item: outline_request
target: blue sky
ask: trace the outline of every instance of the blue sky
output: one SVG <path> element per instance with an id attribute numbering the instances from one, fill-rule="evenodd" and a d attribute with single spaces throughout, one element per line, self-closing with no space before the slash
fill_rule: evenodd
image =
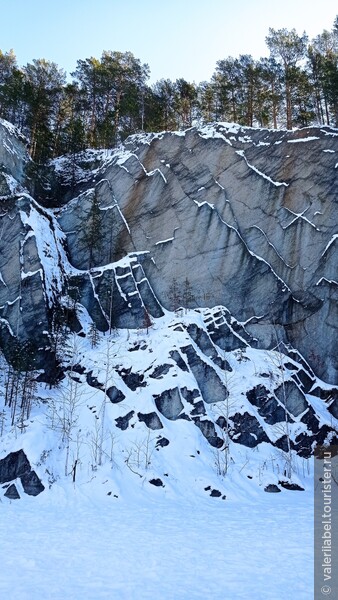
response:
<path id="1" fill-rule="evenodd" d="M 305 28 L 310 38 L 332 27 L 338 8 L 337 0 L 324 0 L 321 5 L 313 0 L 169 0 L 30 0 L 0 0 L 1 10 L 1 30 L 0 47 L 3 52 L 14 48 L 19 65 L 23 65 L 35 58 L 45 58 L 55 62 L 69 73 L 76 68 L 76 60 L 94 56 L 99 58 L 103 50 L 131 51 L 141 61 L 149 64 L 151 72 L 151 83 L 162 77 L 174 79 L 180 77 L 197 82 L 211 79 L 217 60 L 241 54 L 251 54 L 256 58 L 269 55 L 264 41 L 270 27 L 295 29 L 301 34 Z"/>

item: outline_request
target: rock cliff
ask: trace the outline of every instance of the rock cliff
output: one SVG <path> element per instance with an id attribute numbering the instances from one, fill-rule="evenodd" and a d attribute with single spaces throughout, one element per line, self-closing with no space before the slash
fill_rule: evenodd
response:
<path id="1" fill-rule="evenodd" d="M 304 129 L 292 132 L 251 129 L 227 124 L 218 124 L 184 132 L 133 136 L 116 152 L 87 153 L 77 164 L 76 185 L 70 183 L 71 159 L 65 158 L 54 163 L 54 185 L 61 203 L 73 192 L 76 196 L 58 211 L 44 209 L 16 187 L 13 177 L 22 183 L 25 160 L 24 145 L 11 129 L 1 128 L 3 163 L 6 168 L 2 176 L 10 188 L 2 197 L 2 222 L 0 303 L 2 316 L 19 335 L 30 335 L 37 324 L 32 316 L 38 312 L 41 329 L 47 329 L 46 309 L 66 286 L 78 287 L 79 298 L 101 328 L 107 327 L 108 297 L 113 296 L 113 320 L 116 327 L 135 327 L 143 318 L 143 306 L 155 317 L 161 315 L 161 306 L 172 311 L 180 305 L 192 308 L 222 305 L 256 338 L 259 347 L 270 348 L 283 340 L 299 350 L 319 376 L 331 383 L 338 383 L 337 322 L 337 159 L 336 155 L 338 132 L 327 127 Z M 24 305 L 18 310 L 18 297 Z"/>
<path id="2" fill-rule="evenodd" d="M 100 297 L 99 268 L 135 252 L 157 298 L 164 307 L 173 310 L 176 302 L 191 307 L 224 304 L 239 321 L 247 322 L 247 328 L 258 340 L 258 346 L 268 348 L 276 345 L 276 334 L 303 354 L 317 374 L 333 383 L 338 383 L 337 323 L 337 265 L 336 261 L 337 233 L 337 131 L 326 128 L 305 129 L 293 132 L 250 129 L 224 124 L 184 132 L 136 136 L 127 141 L 124 148 L 104 162 L 87 190 L 61 210 L 58 221 L 66 236 L 71 263 L 81 271 L 93 268 Z M 90 252 L 84 241 L 83 222 L 89 215 L 94 194 L 100 206 L 101 237 Z"/>
<path id="3" fill-rule="evenodd" d="M 232 439 L 251 448 L 267 441 L 286 452 L 286 433 L 268 429 L 285 420 L 286 410 L 293 428 L 292 446 L 300 455 L 309 456 L 314 439 L 322 443 L 328 434 L 330 417 L 338 418 L 338 372 L 337 171 L 338 131 L 328 127 L 283 131 L 243 128 L 232 124 L 220 123 L 176 133 L 134 135 L 115 151 L 88 151 L 78 156 L 57 158 L 50 166 L 44 192 L 36 201 L 26 189 L 34 189 L 27 175 L 28 158 L 24 139 L 6 122 L 0 124 L 0 343 L 10 359 L 13 340 L 33 343 L 38 367 L 45 369 L 45 377 L 52 379 L 55 374 L 58 327 L 62 321 L 79 334 L 87 336 L 89 321 L 100 332 L 116 329 L 145 330 L 154 323 L 163 324 L 163 336 L 174 340 L 160 361 L 150 361 L 143 371 L 134 367 L 144 354 L 156 352 L 147 342 L 129 348 L 126 364 L 117 359 L 114 368 L 118 383 L 105 391 L 112 403 L 122 407 L 115 426 L 124 431 L 137 420 L 152 430 L 163 429 L 162 419 L 192 421 L 214 448 L 221 447 L 230 421 Z M 223 402 L 229 392 L 228 380 L 234 370 L 226 358 L 233 351 L 233 362 L 249 361 L 252 368 L 251 382 L 245 389 L 245 399 L 228 414 L 211 415 L 208 406 Z M 256 374 L 251 348 L 264 351 L 282 350 L 286 361 L 270 370 Z M 123 402 L 127 395 L 153 385 L 152 380 L 164 380 L 153 388 L 151 406 L 126 411 Z M 85 372 L 86 384 L 102 390 L 99 373 Z M 322 420 L 308 394 L 321 398 L 327 414 Z M 286 368 L 286 381 L 281 381 L 274 372 Z M 191 379 L 189 386 L 180 384 L 186 372 Z M 166 319 L 169 310 L 174 316 L 170 326 Z"/>

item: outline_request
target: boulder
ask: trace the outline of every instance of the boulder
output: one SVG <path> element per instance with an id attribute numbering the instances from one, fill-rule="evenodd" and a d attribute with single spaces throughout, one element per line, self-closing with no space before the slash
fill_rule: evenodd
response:
<path id="1" fill-rule="evenodd" d="M 147 413 L 147 414 L 139 412 L 137 415 L 140 421 L 145 423 L 149 429 L 156 430 L 164 428 L 156 412 Z"/>
<path id="2" fill-rule="evenodd" d="M 192 345 L 182 348 L 182 350 L 185 354 L 187 358 L 189 366 L 198 384 L 203 399 L 207 404 L 211 404 L 225 400 L 229 393 L 227 389 L 214 369 L 198 355 Z"/>
<path id="3" fill-rule="evenodd" d="M 35 496 L 41 493 L 45 488 L 35 471 L 32 469 L 26 455 L 23 450 L 10 453 L 2 459 L 0 459 L 0 483 L 5 483 L 20 478 L 25 493 Z M 6 495 L 7 497 L 18 498 L 20 497 L 14 484 L 7 489 Z"/>
<path id="4" fill-rule="evenodd" d="M 160 394 L 154 397 L 155 404 L 158 411 L 165 417 L 170 420 L 175 420 L 178 418 L 184 407 L 182 402 L 178 388 L 174 388 L 172 389 L 166 390 Z"/>
<path id="5" fill-rule="evenodd" d="M 20 496 L 16 487 L 15 484 L 10 484 L 12 485 L 9 485 L 4 494 L 4 496 L 11 500 L 14 499 L 20 499 Z"/>
<path id="6" fill-rule="evenodd" d="M 298 417 L 302 413 L 308 408 L 308 404 L 304 395 L 294 381 L 287 381 L 278 387 L 275 391 L 276 396 L 280 402 L 294 417 Z"/>

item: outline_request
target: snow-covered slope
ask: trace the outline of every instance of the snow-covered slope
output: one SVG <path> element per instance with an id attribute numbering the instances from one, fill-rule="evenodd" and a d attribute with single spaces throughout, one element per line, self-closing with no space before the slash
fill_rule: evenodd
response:
<path id="1" fill-rule="evenodd" d="M 290 486 L 303 489 L 311 485 L 309 460 L 315 444 L 334 442 L 337 422 L 330 411 L 332 399 L 325 403 L 313 394 L 326 387 L 295 360 L 276 350 L 267 351 L 252 348 L 244 339 L 245 331 L 235 322 L 227 323 L 227 315 L 221 307 L 183 312 L 179 314 L 168 313 L 139 329 L 102 334 L 93 331 L 87 314 L 81 310 L 82 335 L 74 334 L 64 341 L 62 349 L 65 377 L 57 387 L 50 389 L 40 383 L 33 393 L 32 405 L 28 421 L 18 408 L 16 417 L 12 420 L 13 407 L 4 407 L 2 414 L 2 434 L 0 452 L 2 456 L 23 451 L 45 488 L 58 485 L 69 476 L 79 485 L 105 480 L 101 493 L 122 497 L 134 486 L 161 497 L 174 497 L 179 494 L 220 498 L 237 497 L 238 489 L 253 490 L 279 491 Z M 239 342 L 236 350 L 222 350 L 207 333 L 211 322 L 220 328 L 231 328 Z M 0 479 L 2 483 L 15 485 L 20 496 L 26 491 L 20 482 L 21 472 L 0 462 Z M 2 390 L 10 376 L 9 369 L 2 365 Z M 40 487 L 33 494 L 42 492 Z M 14 464 L 18 457 L 13 455 Z"/>

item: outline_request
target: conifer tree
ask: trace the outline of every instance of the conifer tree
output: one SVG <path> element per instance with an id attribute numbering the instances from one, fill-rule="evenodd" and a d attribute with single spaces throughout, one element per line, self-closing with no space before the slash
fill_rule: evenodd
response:
<path id="1" fill-rule="evenodd" d="M 99 250 L 102 242 L 101 234 L 102 224 L 102 216 L 96 191 L 94 191 L 88 216 L 86 223 L 86 228 L 82 236 L 82 240 L 88 248 L 89 252 L 89 263 L 88 268 L 91 269 L 93 265 L 94 259 L 94 255 L 95 251 Z"/>
<path id="2" fill-rule="evenodd" d="M 20 127 L 22 126 L 22 116 L 23 84 L 23 73 L 18 69 L 17 64 L 16 57 L 13 50 L 9 52 L 3 53 L 0 49 L 0 116 L 5 119 Z"/>
<path id="3" fill-rule="evenodd" d="M 285 28 L 278 30 L 269 27 L 269 34 L 266 38 L 266 42 L 269 48 L 271 56 L 281 62 L 283 69 L 285 91 L 286 125 L 289 130 L 293 127 L 292 108 L 292 96 L 295 85 L 295 68 L 297 64 L 305 55 L 306 48 L 308 39 L 305 31 L 302 36 L 298 35 L 295 29 L 289 31 Z"/>
<path id="4" fill-rule="evenodd" d="M 24 79 L 24 88 L 25 100 L 27 107 L 26 122 L 29 132 L 31 144 L 31 155 L 34 160 L 39 163 L 45 163 L 52 156 L 53 150 L 53 139 L 56 117 L 59 109 L 59 105 L 62 95 L 62 87 L 65 82 L 65 72 L 54 63 L 43 59 L 34 59 L 32 63 L 27 64 L 23 69 Z"/>
<path id="5" fill-rule="evenodd" d="M 89 328 L 88 335 L 91 345 L 92 348 L 96 348 L 98 346 L 100 337 L 99 332 L 96 325 L 94 321 L 92 321 Z"/>

